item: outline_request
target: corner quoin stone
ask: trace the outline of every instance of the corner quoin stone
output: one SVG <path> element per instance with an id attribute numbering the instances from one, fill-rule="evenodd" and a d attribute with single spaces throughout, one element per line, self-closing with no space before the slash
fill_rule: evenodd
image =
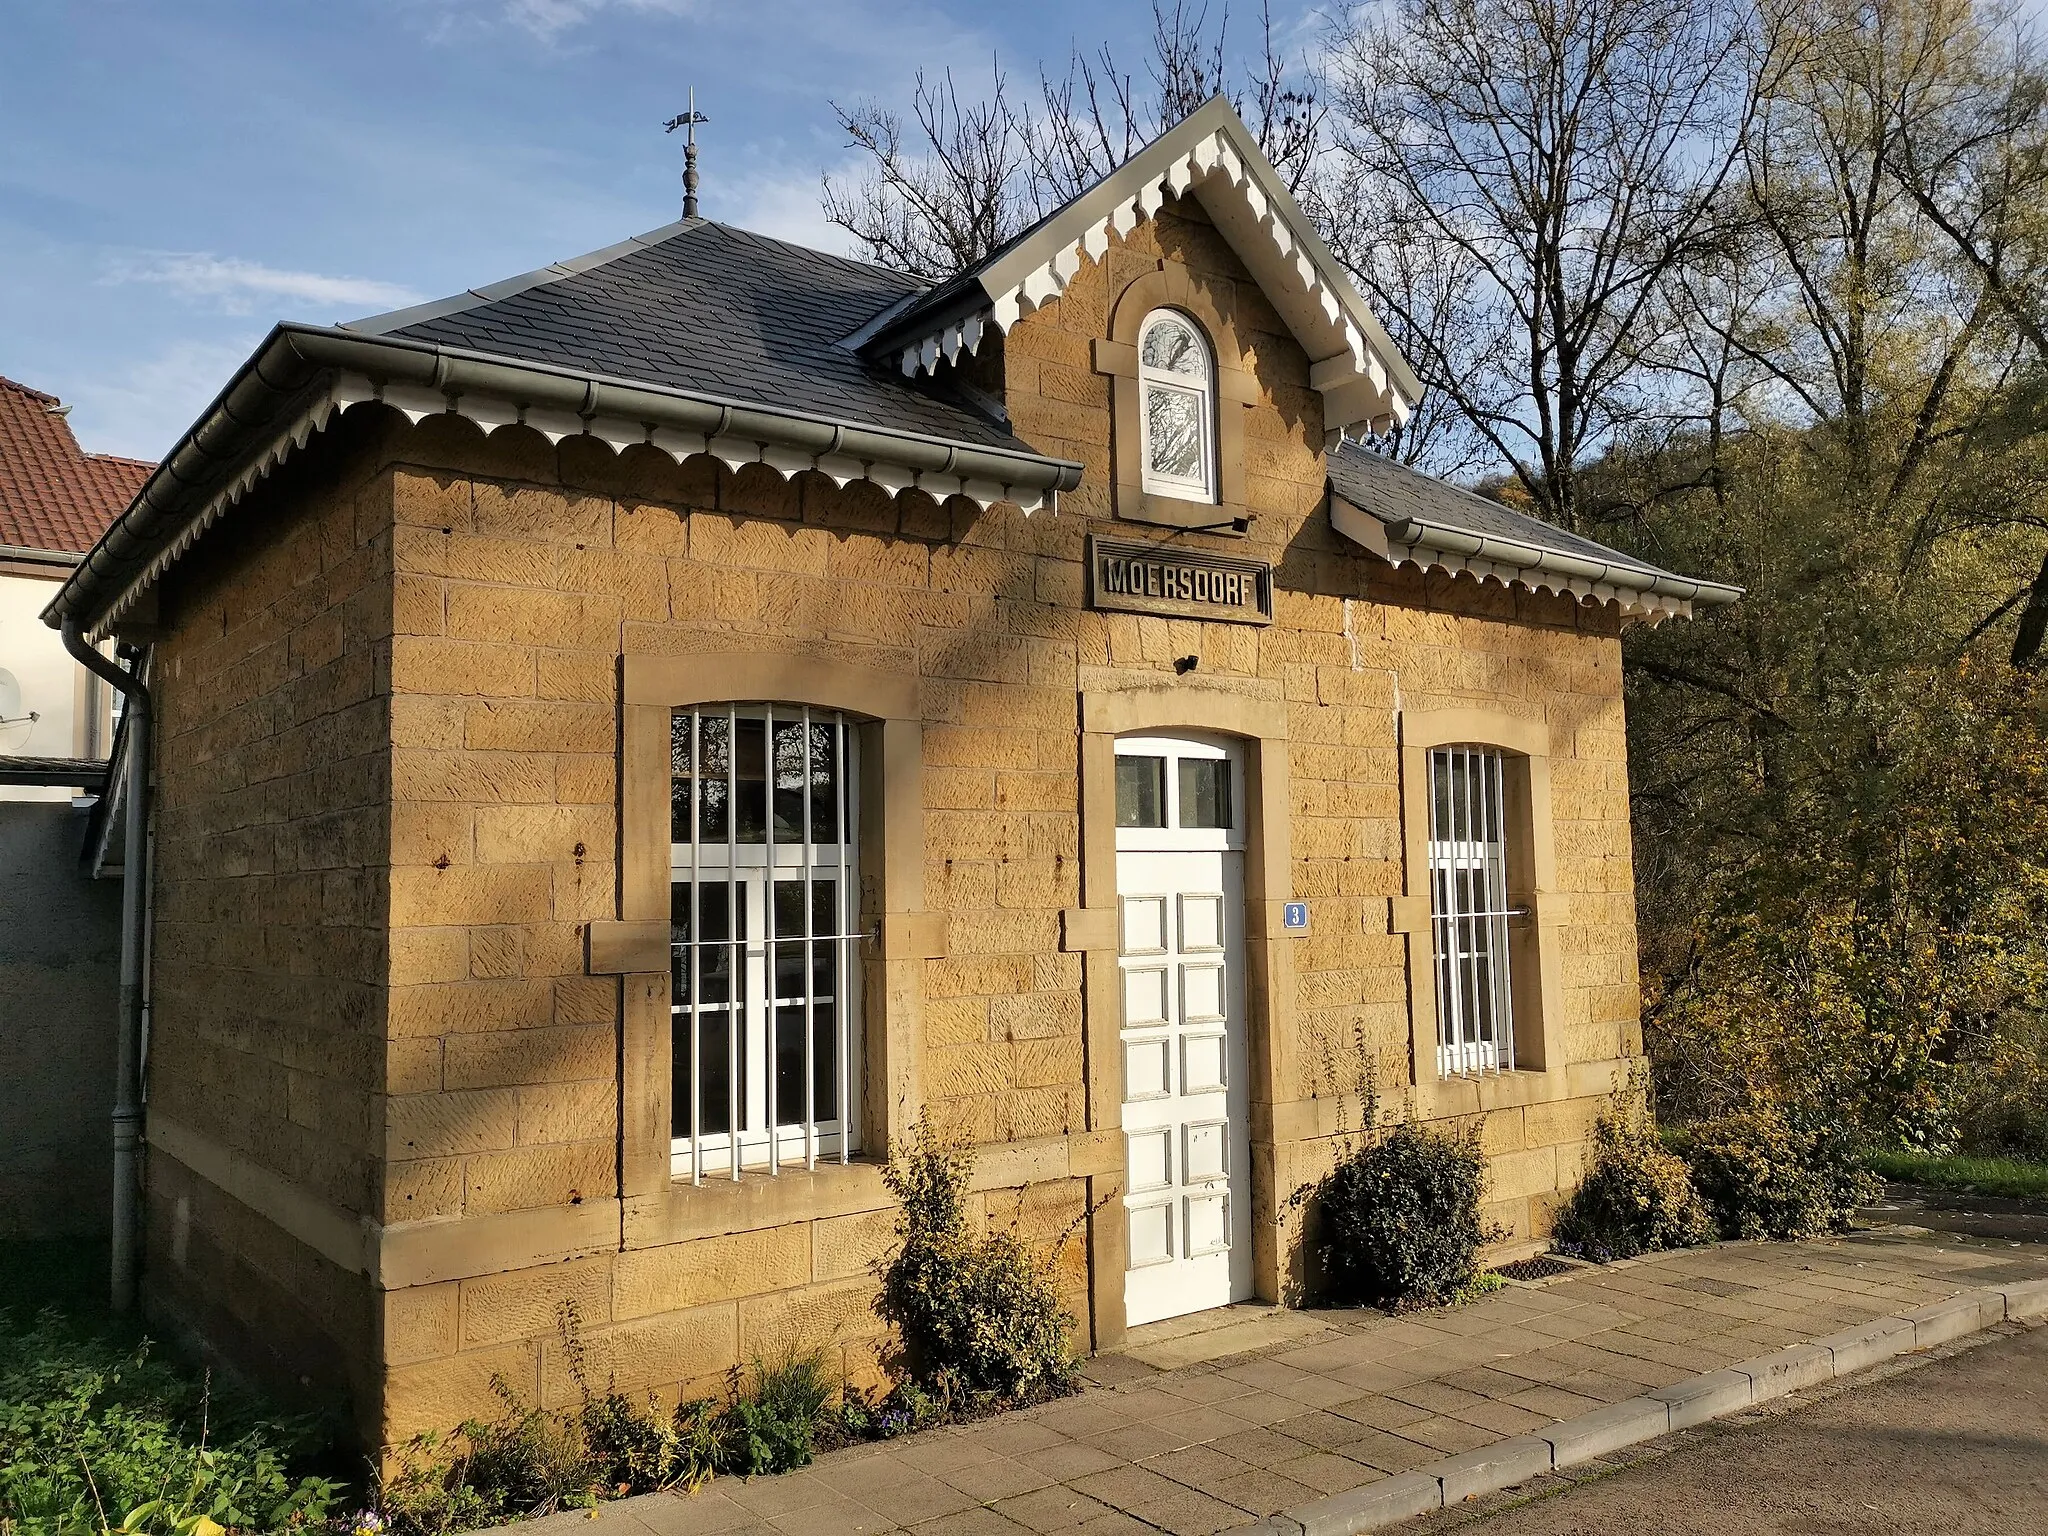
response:
<path id="1" fill-rule="evenodd" d="M 1491 1493 L 1553 1470 L 1551 1442 L 1534 1434 L 1514 1437 L 1444 1460 L 1427 1469 L 1441 1481 L 1443 1504 L 1448 1507 L 1477 1494 Z"/>
<path id="2" fill-rule="evenodd" d="M 1723 1369 L 1645 1393 L 1646 1398 L 1666 1402 L 1669 1410 L 1668 1428 L 1672 1432 L 1743 1410 L 1753 1402 L 1751 1378 L 1739 1370 Z"/>
<path id="3" fill-rule="evenodd" d="M 1556 1425 L 1536 1436 L 1551 1444 L 1553 1465 L 1561 1469 L 1667 1433 L 1671 1422 L 1670 1404 L 1658 1398 L 1641 1397 L 1605 1406 Z"/>

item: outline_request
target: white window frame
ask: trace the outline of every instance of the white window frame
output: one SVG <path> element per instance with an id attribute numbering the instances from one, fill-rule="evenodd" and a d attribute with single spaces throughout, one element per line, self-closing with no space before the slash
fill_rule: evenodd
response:
<path id="1" fill-rule="evenodd" d="M 1514 1026 L 1508 924 L 1523 913 L 1510 909 L 1507 882 L 1509 805 L 1505 755 L 1497 749 L 1469 744 L 1428 748 L 1428 843 L 1432 955 L 1435 979 L 1439 1075 L 1444 1077 L 1506 1071 L 1514 1066 Z"/>
<path id="2" fill-rule="evenodd" d="M 859 1119 L 852 1099 L 860 1068 L 859 795 L 859 758 L 855 720 L 844 712 L 771 702 L 679 706 L 672 710 L 671 798 L 675 791 L 674 756 L 679 731 L 687 730 L 692 779 L 687 840 L 670 843 L 670 890 L 687 883 L 693 893 L 687 939 L 671 926 L 672 1081 L 677 1064 L 689 1062 L 688 1102 L 671 1105 L 671 1174 L 700 1184 L 706 1176 L 778 1175 L 787 1167 L 815 1168 L 820 1158 L 846 1163 L 859 1148 Z M 739 753 L 727 748 L 725 838 L 704 838 L 700 787 L 706 719 L 723 719 L 728 743 L 736 742 L 741 721 L 762 721 L 764 732 L 764 836 L 758 843 L 739 840 Z M 722 963 L 745 1027 L 726 1031 L 727 1131 L 704 1129 L 703 1067 L 706 1016 L 735 1010 L 704 998 L 707 968 Z M 804 744 L 802 838 L 775 836 L 775 732 L 793 725 Z M 802 1008 L 804 1113 L 796 1122 L 779 1121 L 776 1100 L 778 1008 Z M 816 726 L 830 731 L 838 764 L 836 842 L 813 841 L 815 772 L 811 756 Z M 801 882 L 804 936 L 770 937 L 774 885 Z M 816 1020 L 821 1004 L 832 1008 L 833 1071 L 828 1104 L 817 1103 Z M 741 915 L 722 940 L 702 938 L 703 889 L 722 884 L 729 891 L 727 911 Z M 803 995 L 774 996 L 779 959 L 797 945 Z M 818 947 L 832 960 L 832 995 L 816 993 Z M 675 1001 L 684 965 L 696 960 L 686 1002 Z M 833 881 L 822 928 L 817 894 L 825 880 Z"/>
<path id="3" fill-rule="evenodd" d="M 1139 428 L 1141 443 L 1141 482 L 1145 492 L 1186 500 L 1216 502 L 1216 369 L 1213 347 L 1202 326 L 1183 310 L 1162 307 L 1149 312 L 1138 330 Z M 1161 391 L 1193 396 L 1197 403 L 1201 473 L 1195 477 L 1184 477 L 1158 472 L 1153 466 L 1151 401 Z M 1184 327 L 1194 335 L 1203 366 L 1198 377 L 1150 367 L 1144 362 L 1146 340 L 1155 326 L 1168 320 Z"/>
<path id="4" fill-rule="evenodd" d="M 1244 753 L 1239 745 L 1220 735 L 1202 733 L 1165 736 L 1131 735 L 1116 737 L 1113 753 L 1120 764 L 1125 759 L 1163 758 L 1163 827 L 1115 827 L 1115 846 L 1119 851 L 1242 850 L 1246 845 Z M 1229 826 L 1224 828 L 1180 826 L 1180 764 L 1182 760 L 1222 761 L 1229 778 Z"/>

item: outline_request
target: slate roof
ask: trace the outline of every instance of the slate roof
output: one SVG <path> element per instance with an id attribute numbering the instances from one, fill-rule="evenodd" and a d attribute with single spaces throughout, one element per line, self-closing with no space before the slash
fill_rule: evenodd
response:
<path id="1" fill-rule="evenodd" d="M 841 342 L 881 313 L 923 291 L 923 283 L 894 271 L 701 219 L 688 219 L 586 257 L 447 300 L 349 323 L 345 330 L 400 337 L 783 409 L 854 425 L 886 427 L 983 446 L 1017 447 L 1003 426 L 972 407 L 912 385 L 891 367 L 869 363 Z"/>
<path id="2" fill-rule="evenodd" d="M 1349 443 L 1326 455 L 1328 481 L 1333 492 L 1387 526 L 1390 537 L 1405 542 L 1422 528 L 1443 529 L 1609 566 L 1618 576 L 1627 571 L 1669 583 L 1693 583 L 1690 579 L 1450 484 L 1354 444 Z M 1700 581 L 1704 596 L 1734 589 Z"/>
<path id="3" fill-rule="evenodd" d="M 56 397 L 0 377 L 0 546 L 74 553 L 87 551 L 122 509 L 126 507 L 155 467 L 151 463 L 113 456 L 87 454 L 80 448 Z"/>

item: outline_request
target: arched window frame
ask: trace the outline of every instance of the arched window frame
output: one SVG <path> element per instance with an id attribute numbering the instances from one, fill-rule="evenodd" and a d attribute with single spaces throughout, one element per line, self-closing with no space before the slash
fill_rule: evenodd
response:
<path id="1" fill-rule="evenodd" d="M 1214 345 L 1203 326 L 1190 314 L 1175 307 L 1161 306 L 1147 313 L 1138 331 L 1139 406 L 1143 439 L 1142 486 L 1147 493 L 1212 504 L 1217 502 L 1217 377 Z M 1180 474 L 1158 467 L 1154 402 L 1178 396 L 1192 398 L 1198 435 L 1196 474 Z M 1146 361 L 1151 335 L 1163 325 L 1182 326 L 1194 340 L 1201 366 L 1188 373 L 1160 367 Z"/>

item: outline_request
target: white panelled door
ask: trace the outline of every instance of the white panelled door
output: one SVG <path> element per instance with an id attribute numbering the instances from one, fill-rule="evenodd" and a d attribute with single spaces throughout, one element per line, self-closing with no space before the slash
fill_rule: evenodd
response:
<path id="1" fill-rule="evenodd" d="M 1125 1291 L 1127 1323 L 1135 1325 L 1245 1299 L 1251 1295 L 1244 930 L 1242 758 L 1222 737 L 1122 737 L 1117 744 L 1117 876 L 1121 931 L 1123 1111 L 1128 1174 L 1125 1197 L 1129 1262 Z"/>

